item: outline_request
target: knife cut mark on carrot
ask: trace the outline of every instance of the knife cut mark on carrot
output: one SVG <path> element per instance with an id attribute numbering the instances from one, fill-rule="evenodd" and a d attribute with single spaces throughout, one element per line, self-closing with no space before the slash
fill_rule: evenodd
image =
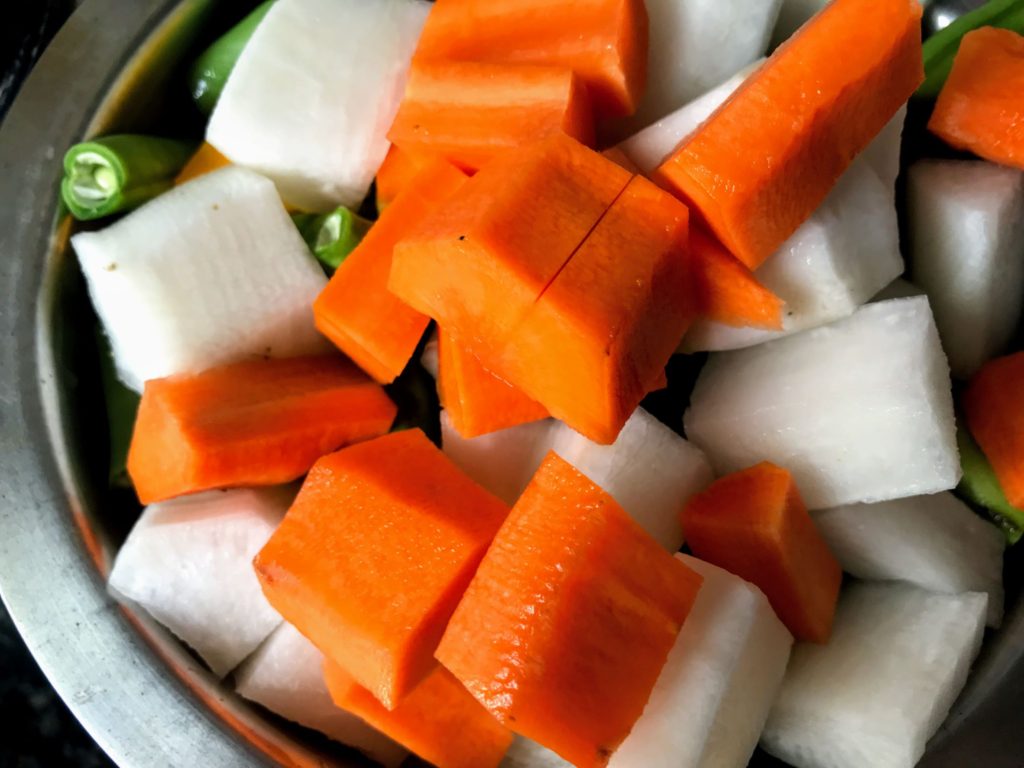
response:
<path id="1" fill-rule="evenodd" d="M 268 602 L 326 655 L 376 696 L 386 708 L 393 709 L 434 667 L 433 653 L 451 614 L 509 508 L 468 478 L 417 429 L 396 432 L 323 457 L 313 466 L 293 506 L 254 562 Z"/>
<path id="2" fill-rule="evenodd" d="M 271 485 L 292 481 L 304 474 L 320 456 L 350 443 L 373 438 L 389 430 L 397 409 L 381 388 L 340 355 L 252 361 L 217 367 L 195 375 L 180 375 L 147 381 L 138 411 L 127 462 L 128 471 L 143 505 L 209 489 L 254 485 Z"/>
<path id="3" fill-rule="evenodd" d="M 686 541 L 695 555 L 756 585 L 762 590 L 781 620 L 798 640 L 822 643 L 828 641 L 842 577 L 841 568 L 809 516 L 790 472 L 765 461 L 752 467 L 720 478 L 704 491 L 691 498 L 681 516 Z"/>

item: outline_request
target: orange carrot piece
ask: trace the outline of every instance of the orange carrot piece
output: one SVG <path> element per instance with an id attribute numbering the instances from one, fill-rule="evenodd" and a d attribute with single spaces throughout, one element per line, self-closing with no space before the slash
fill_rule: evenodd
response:
<path id="1" fill-rule="evenodd" d="M 403 100 L 388 135 L 393 144 L 414 155 L 439 155 L 467 172 L 474 172 L 499 154 L 562 132 L 587 145 L 594 144 L 594 124 L 587 90 L 569 68 L 466 62 L 417 62 L 412 66 Z"/>
<path id="2" fill-rule="evenodd" d="M 1021 393 L 1024 389 L 1024 351 L 1014 354 L 994 359 L 986 363 L 973 377 L 963 395 L 962 404 L 969 431 L 991 464 L 1001 487 L 1011 505 L 1024 508 L 1024 403 L 1021 399 Z"/>
<path id="3" fill-rule="evenodd" d="M 764 593 L 778 616 L 798 640 L 823 643 L 829 638 L 842 576 L 841 568 L 817 530 L 805 507 L 791 475 L 786 470 L 766 462 L 720 478 L 704 491 L 691 498 L 680 517 L 689 547 L 697 557 L 719 566 L 758 586 Z"/>
<path id="4" fill-rule="evenodd" d="M 505 345 L 481 351 L 481 361 L 495 365 L 493 370 L 545 406 L 552 414 L 597 443 L 612 443 L 645 394 L 660 383 L 665 367 L 695 314 L 689 286 L 688 213 L 685 206 L 642 176 L 633 179 L 537 301 Z"/>
<path id="5" fill-rule="evenodd" d="M 995 162 L 1024 169 L 1024 106 L 1021 95 L 1024 84 L 1024 37 L 1010 30 L 984 27 L 968 33 L 963 37 L 948 78 L 940 93 L 928 125 L 929 129 L 949 144 Z"/>
<path id="6" fill-rule="evenodd" d="M 612 146 L 602 150 L 601 155 L 633 174 L 641 174 L 641 170 L 624 151 L 617 146 Z"/>
<path id="7" fill-rule="evenodd" d="M 376 187 L 376 201 L 378 212 L 382 213 L 389 204 L 412 182 L 415 177 L 429 161 L 429 159 L 406 152 L 395 146 L 391 145 L 386 156 L 375 177 Z"/>
<path id="8" fill-rule="evenodd" d="M 405 697 L 395 709 L 390 711 L 340 667 L 327 660 L 324 666 L 325 681 L 334 703 L 339 707 L 357 716 L 424 760 L 444 768 L 489 768 L 499 765 L 514 736 L 482 707 L 450 673 L 440 667 L 436 668 Z"/>
<path id="9" fill-rule="evenodd" d="M 453 616 L 437 650 L 437 657 L 498 720 L 513 730 L 542 744 L 577 766 L 602 766 L 639 717 L 703 579 L 662 549 L 607 494 L 555 454 L 550 452 L 499 532 Z"/>
<path id="10" fill-rule="evenodd" d="M 341 356 L 320 356 L 250 361 L 218 367 L 193 375 L 180 375 L 146 381 L 129 450 L 127 468 L 141 502 L 148 504 L 185 494 L 225 487 L 281 484 L 303 476 L 319 457 L 348 444 L 379 436 L 389 430 L 397 410 L 382 389 Z"/>
<path id="11" fill-rule="evenodd" d="M 448 335 L 441 332 L 438 338 L 439 367 L 438 386 L 442 406 L 447 410 L 452 424 L 461 436 L 469 438 L 525 423 L 545 418 L 549 415 L 544 407 L 528 397 L 515 387 L 484 368 L 476 356 L 466 350 Z"/>
<path id="12" fill-rule="evenodd" d="M 739 260 L 754 270 L 817 208 L 837 179 L 923 80 L 920 22 L 922 12 L 919 0 L 833 0 L 772 55 L 708 120 L 689 136 L 655 173 L 660 184 L 673 191 Z"/>
<path id="13" fill-rule="evenodd" d="M 643 0 L 438 0 L 431 11 L 420 38 L 416 54 L 418 60 L 446 60 L 548 65 L 570 67 L 581 77 L 593 97 L 596 112 L 609 117 L 629 115 L 635 111 L 646 84 L 648 20 Z"/>
<path id="14" fill-rule="evenodd" d="M 697 227 L 690 229 L 690 246 L 694 271 L 695 300 L 699 313 L 710 320 L 733 326 L 747 326 L 778 330 L 782 328 L 782 301 L 758 281 L 754 273 L 731 254 L 717 241 Z"/>
<path id="15" fill-rule="evenodd" d="M 255 559 L 255 567 L 268 601 L 324 653 L 376 696 L 386 708 L 393 709 L 434 667 L 433 653 L 450 616 L 509 508 L 469 479 L 418 430 L 404 430 L 320 458 L 311 470 L 284 521 Z"/>
<path id="16" fill-rule="evenodd" d="M 231 164 L 229 160 L 211 145 L 204 141 L 175 178 L 175 185 L 179 185 L 210 172 L 214 171 Z"/>
<path id="17" fill-rule="evenodd" d="M 528 310 L 590 232 L 605 211 L 628 184 L 631 174 L 565 135 L 557 135 L 501 156 L 470 179 L 440 208 L 395 246 L 388 287 L 394 294 L 419 311 L 430 316 L 474 353 L 510 336 Z"/>
<path id="18" fill-rule="evenodd" d="M 419 172 L 408 186 L 374 224 L 361 242 L 339 267 L 312 307 L 317 328 L 379 383 L 390 383 L 400 374 L 409 361 L 429 323 L 429 318 L 404 303 L 387 289 L 394 245 L 461 186 L 466 178 L 464 174 L 443 160 L 433 160 Z"/>

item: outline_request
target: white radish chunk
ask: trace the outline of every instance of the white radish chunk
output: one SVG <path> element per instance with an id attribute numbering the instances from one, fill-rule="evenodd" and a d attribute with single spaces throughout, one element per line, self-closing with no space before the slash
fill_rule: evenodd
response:
<path id="1" fill-rule="evenodd" d="M 928 294 L 954 377 L 967 379 L 987 360 L 1001 352 L 1013 336 L 1021 316 L 1021 306 L 1024 299 L 1024 172 L 984 161 L 930 160 L 916 162 L 910 169 L 907 184 L 912 278 Z"/>
<path id="2" fill-rule="evenodd" d="M 897 278 L 871 299 L 875 302 L 892 299 L 905 298 L 924 295 L 924 291 L 906 279 L 901 278 Z"/>
<path id="3" fill-rule="evenodd" d="M 327 282 L 323 272 L 295 228 L 270 180 L 242 168 L 227 168 L 206 175 L 162 195 L 100 231 L 77 234 L 71 240 L 85 276 L 93 303 L 110 340 L 119 376 L 132 390 L 141 391 L 145 380 L 181 373 L 194 373 L 219 365 L 259 356 L 285 357 L 325 351 L 330 348 L 314 327 L 311 303 Z"/>
<path id="4" fill-rule="evenodd" d="M 357 208 L 366 195 L 368 188 L 388 149 L 387 135 L 403 93 L 409 63 L 430 5 L 419 0 L 278 0 L 260 23 L 240 55 L 211 116 L 206 133 L 207 141 L 233 162 L 260 171 L 275 181 L 285 201 L 303 210 L 325 211 L 340 205 Z"/>
<path id="5" fill-rule="evenodd" d="M 937 594 L 900 582 L 864 582 L 849 585 L 840 598 L 830 641 L 823 646 L 804 642 L 795 646 L 788 670 L 762 737 L 763 748 L 798 768 L 912 768 L 923 754 L 927 740 L 935 733 L 965 682 L 971 664 L 981 645 L 986 612 L 987 595 L 972 592 L 958 596 Z"/>
<path id="6" fill-rule="evenodd" d="M 702 452 L 641 408 L 636 409 L 612 445 L 599 445 L 560 422 L 555 422 L 550 448 L 612 496 L 655 540 L 670 552 L 677 552 L 684 541 L 679 516 L 688 499 L 708 486 L 714 478 L 710 467 Z"/>
<path id="7" fill-rule="evenodd" d="M 289 506 L 295 490 L 288 487 L 207 492 L 147 506 L 117 555 L 107 586 L 117 599 L 139 606 L 197 652 L 218 676 L 223 677 L 254 651 L 282 620 L 264 597 L 251 561 L 270 537 Z"/>
<path id="8" fill-rule="evenodd" d="M 533 741 L 524 737 L 516 735 L 508 751 L 500 764 L 500 768 L 572 768 L 572 764 L 566 761 L 557 754 Z"/>
<path id="9" fill-rule="evenodd" d="M 1005 538 L 998 528 L 982 519 L 951 493 L 943 493 L 898 499 L 871 504 L 846 505 L 813 513 L 814 521 L 829 547 L 847 573 L 862 579 L 905 581 L 935 592 L 954 594 L 980 591 L 988 594 L 988 625 L 995 627 L 1000 623 L 1003 607 L 1002 573 Z"/>
<path id="10" fill-rule="evenodd" d="M 442 451 L 467 475 L 484 488 L 512 506 L 528 484 L 550 448 L 554 421 L 546 419 L 519 425 L 471 438 L 462 437 L 452 425 L 446 411 L 441 410 Z"/>
<path id="11" fill-rule="evenodd" d="M 637 112 L 625 123 L 635 130 L 665 116 L 709 90 L 765 54 L 781 5 L 781 0 L 646 0 L 649 22 L 647 86 Z"/>
<path id="12" fill-rule="evenodd" d="M 712 89 L 619 143 L 618 148 L 646 175 L 651 175 L 673 151 L 679 143 L 711 115 L 743 82 L 746 78 L 763 60 L 757 60 Z"/>
<path id="13" fill-rule="evenodd" d="M 695 322 L 682 341 L 681 349 L 686 352 L 736 349 L 750 346 L 847 317 L 903 272 L 894 195 L 904 108 L 846 171 L 819 207 L 755 273 L 760 282 L 784 301 L 782 331 L 735 327 L 702 319 Z"/>
<path id="14" fill-rule="evenodd" d="M 420 357 L 420 363 L 425 370 L 436 380 L 439 373 L 439 345 L 437 333 L 433 332 L 425 344 Z"/>
<path id="15" fill-rule="evenodd" d="M 289 623 L 283 622 L 242 665 L 234 674 L 236 691 L 243 697 L 259 704 L 289 720 L 321 732 L 333 739 L 356 749 L 389 768 L 399 765 L 408 754 L 406 750 L 375 730 L 359 718 L 335 706 L 324 681 L 323 669 L 324 657 L 316 647 Z"/>
<path id="16" fill-rule="evenodd" d="M 772 44 L 776 46 L 786 40 L 801 26 L 825 6 L 830 0 L 783 0 L 775 29 L 772 36 Z"/>
<path id="17" fill-rule="evenodd" d="M 767 459 L 791 471 L 808 507 L 813 509 L 932 493 L 953 488 L 960 476 L 949 371 L 926 297 L 913 297 L 869 304 L 836 323 L 746 349 L 713 354 L 699 376 L 684 418 L 686 434 L 705 454 L 720 476 Z"/>
<path id="18" fill-rule="evenodd" d="M 612 756 L 608 768 L 744 768 L 750 759 L 784 675 L 793 639 L 758 588 L 722 569 L 686 555 L 676 555 L 705 579 L 643 712 L 630 734 Z"/>

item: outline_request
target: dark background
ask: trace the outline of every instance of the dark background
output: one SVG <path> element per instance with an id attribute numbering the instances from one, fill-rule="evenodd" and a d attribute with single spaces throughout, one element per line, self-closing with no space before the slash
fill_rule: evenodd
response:
<path id="1" fill-rule="evenodd" d="M 0 604 L 0 719 L 3 735 L 0 739 L 0 768 L 113 768 L 113 764 L 95 744 L 70 713 L 47 682 L 25 647 L 4 608 Z M 76 0 L 30 0 L 4 4 L 4 19 L 0 26 L 0 120 L 1 122 L 22 81 L 51 38 L 77 4 Z"/>

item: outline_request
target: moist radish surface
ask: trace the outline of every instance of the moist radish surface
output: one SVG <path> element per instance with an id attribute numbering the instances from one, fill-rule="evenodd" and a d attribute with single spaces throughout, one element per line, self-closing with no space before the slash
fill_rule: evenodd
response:
<path id="1" fill-rule="evenodd" d="M 140 514 L 108 577 L 112 596 L 164 625 L 243 699 L 385 766 L 434 764 L 440 768 L 744 767 L 773 756 L 797 768 L 913 768 L 965 685 L 986 632 L 998 632 L 1008 592 L 1002 568 L 1024 530 L 1024 358 L 1020 325 L 1024 286 L 1024 96 L 993 84 L 1024 82 L 1024 0 L 996 0 L 922 42 L 919 0 L 268 0 L 203 52 L 187 74 L 197 110 L 208 117 L 202 136 L 91 136 L 68 150 L 61 192 L 77 225 L 71 240 L 97 316 L 110 430 L 110 481 L 138 497 Z"/>

